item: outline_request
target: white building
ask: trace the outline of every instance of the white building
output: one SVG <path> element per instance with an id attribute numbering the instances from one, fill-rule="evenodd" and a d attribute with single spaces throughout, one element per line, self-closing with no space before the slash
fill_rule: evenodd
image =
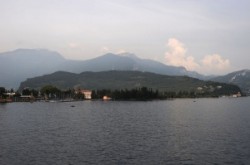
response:
<path id="1" fill-rule="evenodd" d="M 85 99 L 92 99 L 91 95 L 92 97 L 92 91 L 90 90 L 80 90 L 80 94 L 81 93 L 84 95 Z"/>

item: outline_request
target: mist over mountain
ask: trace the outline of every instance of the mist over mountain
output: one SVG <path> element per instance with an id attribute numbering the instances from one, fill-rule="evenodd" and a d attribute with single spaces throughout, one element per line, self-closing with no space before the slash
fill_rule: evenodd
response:
<path id="1" fill-rule="evenodd" d="M 7 88 L 17 88 L 21 82 L 29 78 L 51 73 L 58 71 L 65 71 L 75 73 L 80 73 L 86 71 L 93 71 L 93 72 L 114 70 L 137 71 L 150 72 L 165 75 L 176 75 L 180 76 L 185 75 L 192 77 L 201 79 L 205 79 L 206 77 L 195 72 L 187 71 L 184 67 L 180 67 L 170 66 L 164 64 L 153 60 L 139 58 L 135 55 L 130 53 L 116 54 L 109 53 L 93 59 L 79 61 L 75 60 L 66 60 L 63 56 L 56 52 L 43 49 L 18 49 L 13 51 L 8 52 L 0 53 L 0 86 L 3 86 Z"/>

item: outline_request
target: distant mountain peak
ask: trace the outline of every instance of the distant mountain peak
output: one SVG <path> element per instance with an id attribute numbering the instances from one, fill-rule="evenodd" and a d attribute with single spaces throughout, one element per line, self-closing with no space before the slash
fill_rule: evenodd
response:
<path id="1" fill-rule="evenodd" d="M 8 57 L 13 56 L 17 57 L 18 56 L 22 57 L 20 56 L 38 56 L 42 57 L 40 56 L 54 57 L 62 59 L 64 59 L 64 57 L 62 55 L 55 51 L 53 51 L 46 49 L 32 49 L 22 48 L 18 48 L 20 49 L 15 49 L 15 50 L 2 53 L 0 53 L 0 55 L 6 56 Z"/>

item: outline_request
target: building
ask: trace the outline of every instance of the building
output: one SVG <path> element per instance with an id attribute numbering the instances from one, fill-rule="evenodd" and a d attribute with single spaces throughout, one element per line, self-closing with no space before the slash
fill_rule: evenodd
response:
<path id="1" fill-rule="evenodd" d="M 35 97 L 32 95 L 23 95 L 18 98 L 20 98 L 19 101 L 24 102 L 31 102 L 35 101 Z"/>
<path id="2" fill-rule="evenodd" d="M 106 101 L 113 99 L 112 98 L 107 96 L 103 96 L 103 100 Z"/>
<path id="3" fill-rule="evenodd" d="M 92 99 L 92 91 L 90 90 L 80 90 L 80 93 L 83 94 L 85 99 Z"/>
<path id="4" fill-rule="evenodd" d="M 242 96 L 240 92 L 236 93 L 238 94 L 233 94 L 232 97 L 237 98 L 237 97 L 241 97 Z"/>

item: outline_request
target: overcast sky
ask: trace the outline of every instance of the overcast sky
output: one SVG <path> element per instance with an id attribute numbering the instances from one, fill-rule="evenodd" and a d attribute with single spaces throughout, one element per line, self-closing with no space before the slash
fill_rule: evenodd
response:
<path id="1" fill-rule="evenodd" d="M 206 74 L 223 74 L 235 70 L 247 68 L 250 69 L 250 58 L 249 54 L 250 46 L 250 0 L 0 0 L 0 52 L 8 51 L 20 48 L 43 48 L 60 52 L 65 58 L 72 59 L 88 59 L 99 56 L 108 52 L 118 53 L 123 52 L 131 52 L 142 58 L 154 59 L 170 65 L 184 66 L 189 70 L 194 70 Z"/>

